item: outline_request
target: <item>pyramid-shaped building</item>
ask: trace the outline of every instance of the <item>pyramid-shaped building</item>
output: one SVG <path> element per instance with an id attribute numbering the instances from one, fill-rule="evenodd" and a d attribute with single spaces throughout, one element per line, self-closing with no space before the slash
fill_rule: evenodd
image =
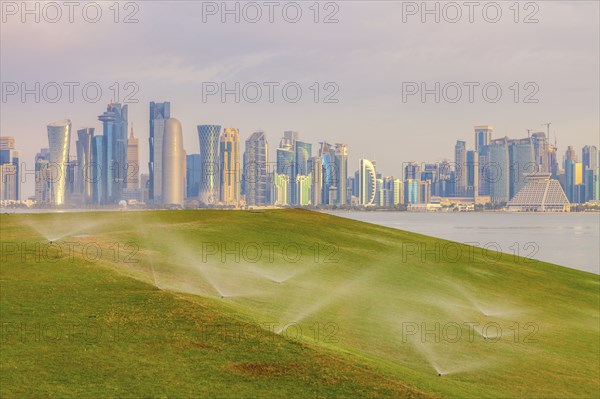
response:
<path id="1" fill-rule="evenodd" d="M 551 174 L 547 173 L 534 173 L 525 175 L 526 183 L 524 187 L 508 202 L 507 206 L 509 211 L 520 212 L 570 212 L 570 204 L 562 188 L 557 180 L 551 178 Z"/>

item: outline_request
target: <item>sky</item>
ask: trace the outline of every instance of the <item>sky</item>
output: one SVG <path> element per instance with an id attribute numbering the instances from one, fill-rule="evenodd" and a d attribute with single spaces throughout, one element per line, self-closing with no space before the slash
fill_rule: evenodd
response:
<path id="1" fill-rule="evenodd" d="M 48 145 L 46 124 L 69 117 L 74 128 L 95 127 L 97 134 L 101 132 L 100 116 L 110 101 L 128 103 L 130 123 L 140 141 L 141 173 L 147 173 L 149 101 L 171 101 L 172 115 L 181 121 L 187 154 L 199 152 L 197 124 L 218 124 L 239 129 L 242 143 L 256 130 L 266 130 L 272 160 L 284 130 L 295 130 L 317 150 L 319 141 L 348 144 L 351 174 L 362 156 L 377 161 L 377 169 L 385 175 L 402 176 L 402 163 L 412 161 L 433 162 L 453 158 L 455 140 L 466 139 L 468 148 L 474 148 L 473 125 L 494 125 L 494 137 L 527 137 L 527 131 L 546 131 L 545 123 L 551 122 L 551 141 L 557 140 L 560 155 L 572 144 L 578 151 L 585 144 L 599 145 L 600 10 L 598 1 L 553 1 L 519 2 L 516 8 L 513 1 L 481 2 L 472 10 L 460 2 L 427 2 L 427 7 L 440 13 L 425 13 L 420 2 L 385 1 L 277 2 L 227 2 L 228 9 L 239 8 L 239 22 L 217 2 L 185 1 L 121 1 L 116 8 L 113 1 L 81 2 L 71 12 L 64 3 L 30 2 L 27 6 L 33 13 L 25 13 L 21 2 L 2 2 L 2 22 L 0 26 L 0 75 L 2 83 L 0 134 L 14 137 L 29 170 L 39 149 Z M 239 82 L 239 103 L 231 93 L 221 100 L 221 85 L 233 90 Z M 23 186 L 23 199 L 33 194 L 33 176 L 29 176 Z M 23 85 L 34 92 L 39 81 L 39 103 L 33 94 L 22 95 Z M 261 88 L 262 98 L 253 104 L 257 86 Z M 292 102 L 298 87 L 303 91 L 297 102 Z M 219 93 L 210 96 L 208 89 L 218 87 Z M 75 154 L 75 133 L 72 138 L 71 155 Z M 439 103 L 435 98 L 436 81 L 439 85 Z M 269 101 L 269 83 L 273 89 L 273 102 Z M 73 86 L 73 99 L 69 98 L 69 85 Z"/>

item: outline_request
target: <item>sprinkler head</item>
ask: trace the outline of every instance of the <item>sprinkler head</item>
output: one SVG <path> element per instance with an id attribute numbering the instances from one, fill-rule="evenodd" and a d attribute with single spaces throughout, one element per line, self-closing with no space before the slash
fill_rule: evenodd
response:
<path id="1" fill-rule="evenodd" d="M 440 373 L 438 373 L 437 376 L 440 377 L 443 375 Z"/>

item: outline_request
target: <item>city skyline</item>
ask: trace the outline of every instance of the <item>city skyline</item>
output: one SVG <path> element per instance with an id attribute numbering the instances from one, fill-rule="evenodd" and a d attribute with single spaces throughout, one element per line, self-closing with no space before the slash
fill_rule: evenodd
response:
<path id="1" fill-rule="evenodd" d="M 401 5 L 383 1 L 371 8 L 360 2 L 341 3 L 336 24 L 315 24 L 308 18 L 296 25 L 277 21 L 272 24 L 222 23 L 218 16 L 201 25 L 200 7 L 194 3 L 182 4 L 165 15 L 160 3 L 141 2 L 137 24 L 114 24 L 109 18 L 93 25 L 86 22 L 23 24 L 15 17 L 0 26 L 2 82 L 26 83 L 30 90 L 36 82 L 79 82 L 73 104 L 66 97 L 54 104 L 42 99 L 38 104 L 30 94 L 24 104 L 19 94 L 8 97 L 1 105 L 0 134 L 18 138 L 23 159 L 33 159 L 39 150 L 34 143 L 45 138 L 47 122 L 71 117 L 74 131 L 84 127 L 102 128 L 96 119 L 105 103 L 122 101 L 134 92 L 128 116 L 140 138 L 140 164 L 148 163 L 148 144 L 144 134 L 148 129 L 147 103 L 157 100 L 171 100 L 175 105 L 174 114 L 182 123 L 185 149 L 197 152 L 196 124 L 217 123 L 238 128 L 243 138 L 262 128 L 273 145 L 285 130 L 301 131 L 305 140 L 316 145 L 325 137 L 359 150 L 351 152 L 349 163 L 356 164 L 360 157 L 377 158 L 380 169 L 395 175 L 395 160 L 453 158 L 447 149 L 453 147 L 456 139 L 471 140 L 470 126 L 488 123 L 495 125 L 497 136 L 524 137 L 527 129 L 546 131 L 542 124 L 551 122 L 561 148 L 569 144 L 579 148 L 587 144 L 599 145 L 596 132 L 600 131 L 598 93 L 598 2 L 540 2 L 537 24 L 512 23 L 509 9 L 500 23 L 421 23 L 418 16 L 401 24 Z M 430 88 L 437 82 L 499 82 L 505 94 L 499 103 L 484 102 L 479 95 L 472 104 L 465 99 L 457 103 L 427 101 L 422 104 L 417 95 L 402 103 L 403 81 L 427 82 Z M 203 102 L 202 81 L 228 84 L 254 82 L 298 82 L 305 92 L 302 102 L 286 103 L 279 94 L 274 103 L 235 102 L 231 96 L 224 104 L 217 95 Z M 511 86 L 518 81 L 522 94 L 529 93 L 523 86 L 532 81 L 538 85 L 537 103 L 513 103 Z M 322 94 L 331 92 L 323 88 L 328 81 L 338 84 L 337 103 L 314 102 L 310 85 L 319 82 Z M 87 82 L 97 82 L 104 92 L 96 104 L 82 100 L 81 89 Z M 59 56 L 70 58 L 70 69 L 60 68 L 46 61 Z M 178 26 L 172 35 L 165 35 L 155 26 Z M 190 40 L 210 33 L 214 41 Z M 143 37 L 143 45 L 126 45 Z M 24 194 L 31 195 L 34 189 L 28 184 Z M 547 46 L 548 37 L 554 38 L 552 47 Z"/>
<path id="2" fill-rule="evenodd" d="M 246 142 L 242 163 L 238 128 L 224 128 L 221 134 L 221 125 L 197 125 L 200 152 L 188 155 L 183 146 L 182 128 L 179 120 L 163 118 L 170 114 L 171 103 L 150 103 L 150 129 L 148 142 L 153 149 L 149 155 L 148 174 L 141 175 L 146 185 L 127 185 L 129 178 L 133 184 L 140 171 L 138 140 L 133 134 L 133 125 L 128 140 L 128 106 L 110 102 L 98 119 L 103 122 L 102 134 L 94 136 L 94 128 L 77 130 L 76 157 L 69 155 L 71 128 L 70 119 L 48 124 L 48 149 L 42 148 L 36 156 L 36 200 L 61 207 L 68 204 L 105 205 L 132 200 L 154 206 L 184 206 L 185 201 L 198 200 L 199 204 L 238 207 L 247 205 L 296 206 L 415 206 L 419 204 L 439 206 L 440 198 L 458 198 L 459 203 L 470 198 L 473 204 L 507 204 L 514 209 L 545 209 L 543 198 L 529 195 L 518 197 L 520 202 L 525 198 L 537 198 L 538 205 L 524 204 L 518 207 L 510 201 L 525 189 L 536 193 L 539 180 L 528 183 L 531 177 L 547 176 L 552 187 L 559 183 L 564 193 L 553 198 L 568 198 L 568 203 L 549 205 L 547 209 L 569 209 L 569 203 L 583 203 L 599 199 L 598 147 L 587 145 L 581 148 L 581 162 L 573 146 L 567 146 L 562 163 L 545 132 L 528 132 L 527 138 L 494 137 L 494 127 L 490 125 L 474 126 L 474 148 L 469 150 L 465 140 L 457 140 L 454 149 L 454 162 L 446 159 L 440 163 L 427 160 L 403 162 L 400 179 L 376 169 L 377 160 L 360 158 L 357 171 L 352 176 L 348 169 L 348 148 L 347 144 L 321 142 L 317 154 L 313 157 L 312 144 L 304 141 L 298 131 L 284 131 L 276 151 L 275 163 L 268 163 L 268 142 L 263 132 L 254 132 Z M 13 136 L 2 137 L 3 200 L 20 198 L 21 189 L 16 180 L 28 166 L 20 161 Z M 58 164 L 66 164 L 58 179 L 54 178 Z M 260 182 L 251 182 L 254 173 L 260 173 Z M 149 177 L 154 174 L 154 188 Z M 551 138 L 549 122 L 546 126 Z"/>
<path id="3" fill-rule="evenodd" d="M 405 165 L 414 162 L 422 164 L 431 163 L 437 163 L 442 164 L 446 162 L 456 163 L 456 145 L 461 142 L 465 142 L 465 161 L 472 151 L 476 151 L 477 143 L 481 135 L 478 128 L 491 129 L 485 133 L 487 140 L 497 143 L 502 140 L 507 139 L 511 142 L 522 138 L 518 135 L 510 135 L 501 136 L 497 134 L 491 140 L 495 125 L 472 125 L 470 129 L 475 129 L 475 133 L 465 134 L 459 138 L 454 138 L 454 153 L 446 148 L 446 155 L 438 157 L 435 159 L 427 158 L 421 159 L 415 158 L 411 158 L 394 163 L 384 168 L 378 167 L 381 165 L 377 152 L 371 156 L 351 150 L 349 154 L 346 147 L 346 156 L 349 160 L 350 165 L 359 165 L 360 159 L 367 159 L 378 162 L 377 172 L 385 176 L 398 176 L 403 177 L 404 173 L 403 169 Z M 152 173 L 146 165 L 151 165 L 147 163 L 141 159 L 150 159 L 150 144 L 144 148 L 140 143 L 148 143 L 150 139 L 138 133 L 135 137 L 138 154 L 139 169 L 137 171 L 137 175 L 147 174 L 152 177 Z M 240 138 L 240 155 L 246 151 L 245 145 L 246 141 L 245 138 L 249 138 L 252 134 L 258 131 L 264 133 L 268 142 L 278 142 L 277 137 L 278 133 L 262 129 L 256 129 L 251 133 L 244 135 L 239 128 L 222 125 L 224 129 L 235 129 Z M 102 132 L 106 127 L 98 129 L 92 127 L 88 127 L 92 124 L 85 124 L 83 128 L 72 129 L 74 133 L 69 133 L 69 147 L 76 150 L 70 151 L 69 156 L 72 158 L 77 155 L 78 137 L 79 131 L 91 131 L 93 136 L 94 130 Z M 545 135 L 546 143 L 553 146 L 555 141 L 560 143 L 560 137 L 557 139 L 558 133 L 554 133 L 550 130 L 550 140 L 548 140 L 547 133 L 544 129 L 525 129 L 527 135 L 529 134 L 533 145 L 536 135 Z M 35 184 L 34 179 L 25 179 L 25 183 L 20 184 L 20 190 L 22 198 L 30 197 L 34 195 Z M 214 136 L 211 144 L 218 159 L 220 158 L 219 141 L 221 134 L 221 125 L 203 125 L 198 123 L 195 125 L 197 134 L 200 126 L 212 126 L 219 127 L 219 133 Z M 168 101 L 169 102 L 161 103 L 150 102 L 151 113 L 153 109 L 153 104 L 168 104 L 165 114 L 161 109 L 159 119 L 163 120 L 162 125 L 159 121 L 159 130 L 164 130 L 164 116 L 171 116 L 170 108 L 172 103 Z M 583 152 L 585 147 L 599 147 L 599 145 L 588 142 L 579 147 L 568 144 L 564 145 L 568 148 L 575 147 L 581 150 L 575 153 L 578 161 L 582 162 L 584 157 Z M 281 149 L 281 142 L 280 145 L 271 145 L 271 152 L 269 155 L 271 159 L 277 160 L 277 151 Z M 185 146 L 185 134 L 183 134 L 184 151 L 189 155 L 200 153 L 200 145 L 197 150 L 191 150 Z M 325 144 L 332 147 L 331 152 L 340 151 L 337 148 L 340 144 L 335 144 L 336 148 L 327 142 L 321 142 L 325 138 L 321 137 L 315 143 Z M 107 109 L 110 109 L 114 106 L 123 107 L 126 119 L 129 111 L 129 107 L 111 103 L 107 105 Z M 561 149 L 560 144 L 557 151 L 559 155 L 557 160 L 561 168 L 564 167 Z M 124 129 L 121 133 L 125 138 L 132 133 L 127 134 L 127 123 L 121 127 L 119 124 L 119 130 Z M 156 146 L 156 152 L 155 157 L 162 154 L 160 140 Z M 219 190 L 212 194 L 212 197 L 220 201 L 221 195 Z M 19 148 L 21 161 L 27 163 L 26 159 L 21 148 Z M 126 156 L 128 150 L 126 142 L 121 151 L 126 152 L 120 156 Z M 162 180 L 159 166 L 156 175 L 156 179 Z M 121 191 L 126 188 L 126 181 L 118 186 Z M 289 191 L 288 196 L 294 199 L 296 194 Z M 215 182 L 219 182 L 220 178 L 217 173 L 215 177 Z M 151 121 L 146 132 L 153 128 Z M 510 186 L 509 188 L 511 195 L 516 194 Z M 19 137 L 2 134 L 2 137 Z M 351 167 L 348 171 L 349 175 L 354 172 Z M 468 174 L 463 172 L 462 176 L 466 179 Z M 353 147 L 347 143 L 343 146 L 353 148 Z M 99 118 L 106 118 L 106 112 Z M 291 132 L 293 132 L 289 130 L 285 130 L 281 133 Z M 315 151 L 315 155 L 322 150 L 320 149 Z M 113 128 L 111 126 L 107 131 L 111 132 Z M 187 130 L 182 125 L 182 131 Z M 196 136 L 196 143 L 198 143 L 198 135 Z M 301 136 L 306 137 L 303 131 Z M 330 137 L 326 137 L 325 140 L 330 140 Z M 132 129 L 133 123 L 128 127 Z M 102 137 L 102 135 L 97 135 L 94 137 Z M 331 140 L 337 142 L 342 140 Z M 548 128 L 547 124 L 542 125 Z M 472 139 L 465 139 L 470 136 Z M 549 171 L 545 169 L 539 171 Z M 36 153 L 39 153 L 39 147 Z M 298 134 L 295 130 L 293 133 Z M 307 143 L 311 145 L 314 143 Z M 160 183 L 158 185 L 160 189 Z"/>

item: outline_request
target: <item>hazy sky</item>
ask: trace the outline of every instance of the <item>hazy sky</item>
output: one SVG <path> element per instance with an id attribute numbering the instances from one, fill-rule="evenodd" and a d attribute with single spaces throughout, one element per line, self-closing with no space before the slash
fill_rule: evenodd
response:
<path id="1" fill-rule="evenodd" d="M 319 141 L 348 143 L 352 174 L 361 155 L 376 160 L 379 170 L 385 175 L 401 176 L 402 161 L 436 161 L 453 157 L 454 142 L 465 138 L 470 149 L 473 145 L 473 125 L 493 124 L 496 136 L 525 137 L 528 129 L 545 130 L 541 123 L 551 122 L 562 155 L 567 146 L 599 145 L 599 99 L 599 3 L 595 1 L 556 1 L 520 2 L 517 24 L 512 1 L 483 2 L 473 10 L 474 23 L 469 23 L 469 9 L 459 2 L 462 19 L 451 24 L 457 9 L 440 2 L 440 23 L 431 14 L 423 24 L 420 13 L 409 15 L 422 2 L 356 1 L 320 2 L 319 24 L 314 22 L 314 1 L 297 2 L 303 14 L 297 24 L 285 21 L 282 2 L 274 9 L 274 23 L 269 22 L 269 7 L 258 1 L 263 17 L 257 24 L 245 21 L 255 17 L 256 7 L 240 11 L 240 24 L 229 14 L 223 24 L 220 12 L 210 15 L 213 4 L 220 8 L 221 2 L 179 1 L 140 1 L 121 4 L 117 24 L 112 1 L 97 2 L 103 14 L 97 24 L 85 21 L 95 18 L 95 8 L 90 6 L 84 15 L 81 5 L 73 10 L 74 23 L 69 22 L 69 8 L 61 6 L 62 19 L 51 24 L 57 10 L 40 5 L 40 23 L 34 21 L 35 15 L 22 15 L 21 2 L 2 2 L 2 24 L 0 29 L 2 97 L 0 134 L 15 136 L 18 149 L 32 170 L 35 153 L 47 145 L 47 123 L 69 117 L 75 129 L 88 126 L 102 132 L 98 117 L 114 95 L 110 87 L 117 83 L 122 101 L 129 81 L 140 87 L 129 106 L 129 118 L 140 141 L 141 172 L 147 173 L 148 101 L 171 101 L 174 117 L 181 120 L 187 154 L 199 152 L 196 124 L 213 124 L 239 128 L 242 142 L 258 129 L 266 130 L 272 155 L 284 130 L 295 130 L 316 149 Z M 263 99 L 257 103 L 235 102 L 231 94 L 223 104 L 217 94 L 203 103 L 203 82 L 224 82 L 233 89 L 235 82 L 281 82 L 270 104 L 267 87 L 263 85 Z M 20 94 L 6 96 L 11 82 L 44 85 L 50 82 L 78 82 L 71 104 L 66 85 L 56 104 L 28 95 L 23 104 Z M 443 99 L 437 104 L 432 93 L 423 104 L 418 94 L 403 100 L 403 82 L 425 82 L 429 88 L 455 81 L 463 88 L 462 97 L 456 104 Z M 285 102 L 280 88 L 291 81 L 303 88 L 299 103 Z M 96 104 L 83 99 L 82 86 L 95 81 L 103 91 Z M 485 101 L 481 86 L 494 81 L 503 91 L 497 103 Z M 323 97 L 333 89 L 323 87 L 329 81 L 339 86 L 338 103 L 323 103 Z M 29 176 L 24 187 L 24 198 L 33 194 L 33 176 Z M 315 103 L 310 87 L 319 82 L 321 102 Z M 472 103 L 465 82 L 477 82 Z M 123 19 L 134 11 L 138 23 L 122 23 Z M 525 96 L 536 91 L 537 103 L 524 103 Z M 286 17 L 293 20 L 296 8 L 288 5 Z M 331 12 L 338 23 L 322 23 Z M 503 12 L 498 22 L 492 23 L 498 8 Z M 455 97 L 456 92 L 448 85 L 447 98 Z M 515 81 L 519 88 L 519 99 L 515 104 Z M 54 91 L 48 85 L 47 99 L 54 97 Z M 537 19 L 538 23 L 523 23 L 524 18 Z M 70 154 L 75 154 L 74 136 Z M 492 87 L 487 95 L 496 95 Z"/>

